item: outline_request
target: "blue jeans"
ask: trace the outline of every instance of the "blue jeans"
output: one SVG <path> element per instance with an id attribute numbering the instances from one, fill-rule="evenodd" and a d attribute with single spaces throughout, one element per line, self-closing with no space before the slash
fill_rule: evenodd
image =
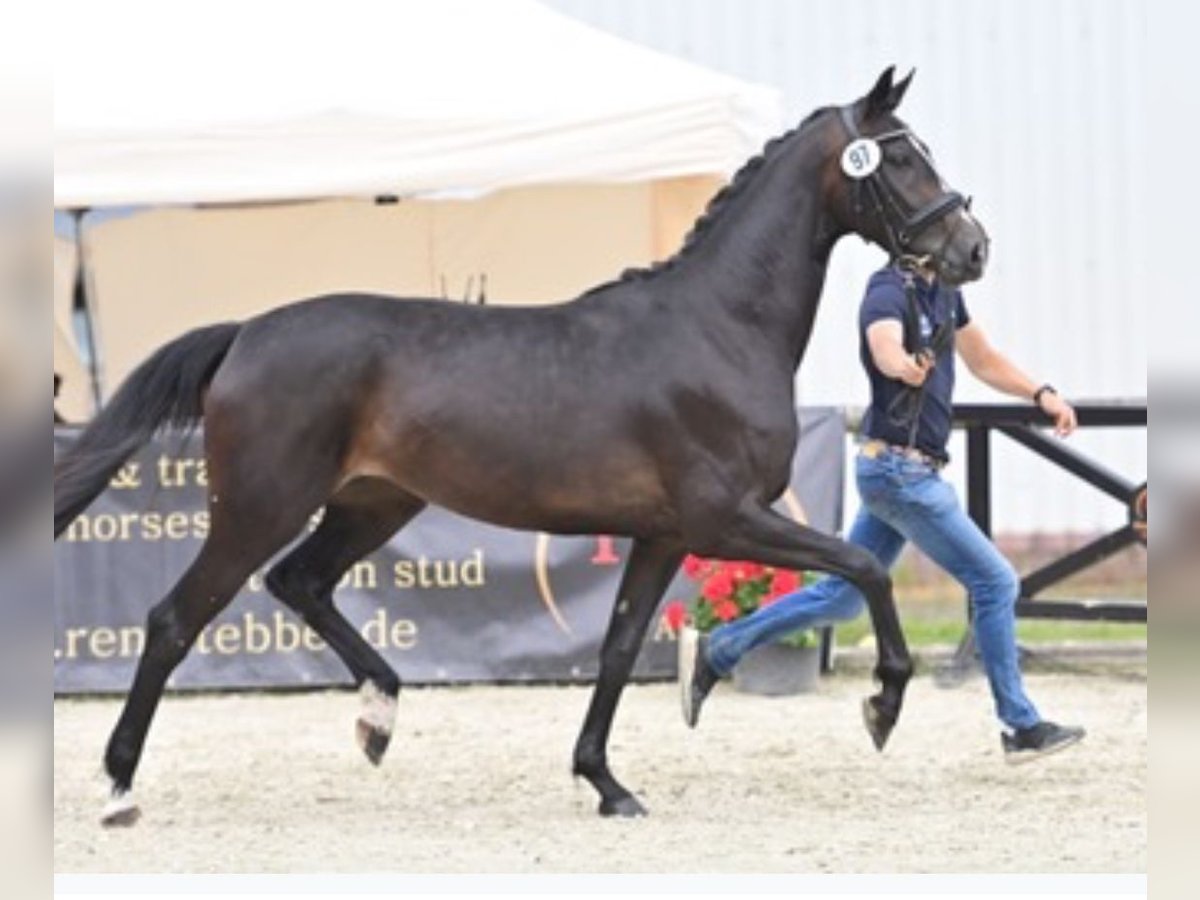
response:
<path id="1" fill-rule="evenodd" d="M 928 466 L 888 451 L 875 458 L 857 457 L 856 474 L 862 505 L 847 540 L 872 552 L 884 566 L 891 568 L 908 539 L 961 583 L 968 590 L 974 605 L 973 624 L 977 646 L 990 685 L 999 719 L 1010 728 L 1024 728 L 1040 722 L 1039 713 L 1024 692 L 1018 661 L 1014 609 L 1020 586 L 1015 571 L 960 506 L 953 488 Z M 711 631 L 707 655 L 710 665 L 721 674 L 729 672 L 744 653 L 799 629 L 820 627 L 857 617 L 866 607 L 862 594 L 844 578 L 832 575 L 747 616 Z"/>

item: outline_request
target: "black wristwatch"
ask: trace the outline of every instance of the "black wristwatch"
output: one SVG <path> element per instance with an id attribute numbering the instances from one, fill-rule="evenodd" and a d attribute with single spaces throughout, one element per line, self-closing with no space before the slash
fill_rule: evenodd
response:
<path id="1" fill-rule="evenodd" d="M 1041 410 L 1041 399 L 1044 393 L 1049 393 L 1057 395 L 1057 391 L 1050 383 L 1046 383 L 1037 388 L 1032 397 L 1033 403 Z"/>

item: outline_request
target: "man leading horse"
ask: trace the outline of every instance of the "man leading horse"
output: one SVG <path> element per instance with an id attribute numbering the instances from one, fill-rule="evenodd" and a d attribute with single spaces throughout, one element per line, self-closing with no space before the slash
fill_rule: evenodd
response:
<path id="1" fill-rule="evenodd" d="M 950 192 L 938 203 L 913 211 L 905 199 L 905 181 L 919 176 L 927 181 L 937 173 L 923 144 L 903 130 L 864 140 L 847 118 L 848 149 L 842 161 L 847 175 L 858 182 L 887 227 L 891 261 L 871 277 L 859 314 L 860 360 L 870 384 L 871 402 L 863 421 L 855 475 L 862 505 L 848 535 L 849 542 L 870 552 L 884 567 L 892 568 L 905 544 L 911 541 L 962 585 L 971 594 L 975 640 L 1002 726 L 1001 743 L 1007 762 L 1020 763 L 1068 747 L 1084 738 L 1084 729 L 1045 720 L 1023 688 L 1015 632 L 1015 608 L 1020 582 L 1012 567 L 960 505 L 953 488 L 940 474 L 947 462 L 955 378 L 955 349 L 972 374 L 998 391 L 1035 404 L 1053 420 L 1055 432 L 1063 438 L 1076 429 L 1076 413 L 1048 382 L 1039 385 L 990 343 L 982 327 L 970 317 L 953 275 L 943 280 L 929 257 L 911 254 L 909 240 L 941 214 L 969 202 Z M 709 691 L 748 651 L 793 632 L 857 618 L 865 607 L 857 587 L 842 577 L 832 576 L 702 636 L 689 629 L 681 638 L 680 682 L 683 719 L 693 728 Z"/>

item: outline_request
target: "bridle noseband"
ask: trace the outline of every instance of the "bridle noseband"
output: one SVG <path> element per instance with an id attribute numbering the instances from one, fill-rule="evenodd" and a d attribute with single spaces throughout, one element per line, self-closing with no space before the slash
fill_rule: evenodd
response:
<path id="1" fill-rule="evenodd" d="M 883 224 L 891 245 L 888 249 L 896 259 L 916 256 L 912 242 L 941 219 L 960 209 L 969 210 L 971 201 L 955 190 L 943 190 L 942 194 L 927 204 L 910 212 L 898 191 L 884 177 L 877 159 L 874 166 L 861 176 L 852 176 L 857 188 L 854 193 L 855 213 L 861 215 L 864 205 L 864 194 L 869 196 L 875 211 Z M 862 142 L 873 142 L 877 153 L 881 153 L 879 147 L 890 141 L 906 140 L 919 152 L 939 182 L 944 184 L 927 152 L 907 129 L 898 129 L 868 138 L 862 136 L 854 120 L 853 107 L 840 107 L 841 119 L 850 136 L 851 145 Z M 942 245 L 947 245 L 953 237 L 953 229 Z"/>

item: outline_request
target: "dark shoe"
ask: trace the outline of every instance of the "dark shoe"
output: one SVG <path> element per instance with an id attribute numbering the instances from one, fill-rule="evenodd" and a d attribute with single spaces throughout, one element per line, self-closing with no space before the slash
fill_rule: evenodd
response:
<path id="1" fill-rule="evenodd" d="M 679 681 L 681 693 L 682 714 L 685 722 L 689 727 L 694 728 L 698 722 L 700 709 L 706 697 L 719 679 L 719 675 L 712 669 L 707 660 L 708 636 L 686 626 L 679 636 Z"/>
<path id="2" fill-rule="evenodd" d="M 1019 764 L 1066 748 L 1082 740 L 1086 732 L 1082 727 L 1064 727 L 1048 721 L 1043 721 L 1031 727 L 1017 730 L 1010 734 L 1002 734 L 1002 744 L 1006 760 L 1009 764 Z"/>

